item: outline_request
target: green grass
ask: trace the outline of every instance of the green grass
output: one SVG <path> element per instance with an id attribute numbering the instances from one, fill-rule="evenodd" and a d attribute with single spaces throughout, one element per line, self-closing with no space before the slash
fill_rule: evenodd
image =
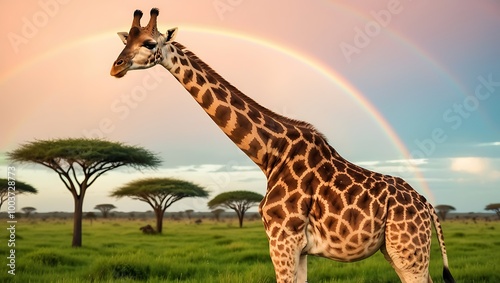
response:
<path id="1" fill-rule="evenodd" d="M 146 221 L 111 220 L 105 221 L 84 222 L 83 248 L 71 248 L 72 222 L 56 220 L 44 221 L 23 219 L 16 224 L 16 276 L 8 275 L 7 258 L 9 254 L 8 231 L 4 228 L 0 235 L 4 242 L 0 247 L 0 282 L 180 282 L 184 283 L 205 282 L 275 282 L 273 268 L 268 252 L 268 243 L 261 223 L 247 221 L 241 230 L 236 224 L 205 222 L 200 225 L 165 221 L 163 235 L 142 235 L 139 229 Z M 457 282 L 500 282 L 500 269 L 498 265 L 500 252 L 500 222 L 480 222 L 476 223 L 446 222 L 444 228 L 451 270 Z M 399 282 L 398 277 L 379 252 L 368 259 L 354 263 L 340 263 L 310 256 L 308 266 L 309 282 Z M 430 272 L 435 282 L 441 282 L 442 261 L 436 241 L 433 241 Z"/>

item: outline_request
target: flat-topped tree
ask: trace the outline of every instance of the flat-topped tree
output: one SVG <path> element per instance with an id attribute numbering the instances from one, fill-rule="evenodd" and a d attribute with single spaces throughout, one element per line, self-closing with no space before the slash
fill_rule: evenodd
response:
<path id="1" fill-rule="evenodd" d="M 252 207 L 257 206 L 261 202 L 264 197 L 263 195 L 254 192 L 248 191 L 232 191 L 230 192 L 225 192 L 218 195 L 208 202 L 209 209 L 213 209 L 221 207 L 232 209 L 236 212 L 239 220 L 239 227 L 242 228 L 244 216 L 246 211 Z"/>
<path id="2" fill-rule="evenodd" d="M 152 207 L 156 217 L 156 230 L 158 233 L 162 233 L 163 216 L 166 209 L 174 203 L 184 198 L 193 197 L 200 197 L 204 198 L 208 197 L 208 192 L 203 188 L 190 182 L 171 178 L 147 178 L 130 182 L 112 191 L 111 196 L 119 198 L 124 197 L 128 197 L 148 203 Z"/>
<path id="3" fill-rule="evenodd" d="M 185 210 L 185 213 L 189 220 L 191 220 L 192 215 L 194 212 L 194 210 L 192 209 L 187 209 L 189 210 Z"/>
<path id="4" fill-rule="evenodd" d="M 500 203 L 491 203 L 493 204 L 488 204 L 485 208 L 485 210 L 493 210 L 497 215 L 500 220 Z"/>
<path id="5" fill-rule="evenodd" d="M 36 208 L 32 207 L 23 207 L 21 210 L 24 212 L 27 218 L 31 215 L 32 212 L 36 211 Z"/>
<path id="6" fill-rule="evenodd" d="M 116 208 L 117 207 L 112 204 L 99 204 L 95 206 L 94 209 L 99 210 L 101 211 L 103 218 L 107 218 L 109 214 L 109 211 Z"/>
<path id="7" fill-rule="evenodd" d="M 24 144 L 13 151 L 7 153 L 8 157 L 13 161 L 23 163 L 34 163 L 42 165 L 55 171 L 68 190 L 72 194 L 74 201 L 74 221 L 72 247 L 80 247 L 82 244 L 82 213 L 84 198 L 86 191 L 100 176 L 109 171 L 124 166 L 130 166 L 136 169 L 145 168 L 155 168 L 161 163 L 156 155 L 149 151 L 143 148 L 135 146 L 131 146 L 120 143 L 96 139 L 86 139 L 82 138 L 74 139 L 38 140 Z"/>
<path id="8" fill-rule="evenodd" d="M 90 220 L 90 224 L 92 225 L 94 219 L 95 220 L 97 217 L 94 212 L 87 212 L 84 217 L 85 217 L 85 218 Z"/>
<path id="9" fill-rule="evenodd" d="M 219 209 L 212 210 L 211 213 L 214 214 L 214 218 L 216 221 L 220 221 L 220 217 L 221 215 L 224 211 L 224 209 L 223 209 L 217 208 Z"/>
<path id="10" fill-rule="evenodd" d="M 439 216 L 441 220 L 445 221 L 446 219 L 447 214 L 451 211 L 455 211 L 456 210 L 455 207 L 454 207 L 450 205 L 446 205 L 442 204 L 444 205 L 436 205 L 435 208 L 436 209 Z"/>
<path id="11" fill-rule="evenodd" d="M 10 196 L 15 195 L 15 197 L 19 196 L 20 195 L 29 193 L 34 194 L 38 193 L 37 189 L 36 189 L 32 186 L 26 183 L 16 180 L 15 183 L 15 191 L 10 191 L 11 192 Z M 8 200 L 9 196 L 9 188 L 8 183 L 9 180 L 7 179 L 0 178 L 0 209 L 4 202 Z"/>

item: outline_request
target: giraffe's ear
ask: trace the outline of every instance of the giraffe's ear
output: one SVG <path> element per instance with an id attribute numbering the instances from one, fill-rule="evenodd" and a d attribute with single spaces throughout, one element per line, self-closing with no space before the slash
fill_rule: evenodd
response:
<path id="1" fill-rule="evenodd" d="M 126 46 L 127 43 L 128 33 L 126 32 L 119 32 L 117 33 L 119 37 Z"/>
<path id="2" fill-rule="evenodd" d="M 166 34 L 165 39 L 166 37 L 165 42 L 168 42 L 173 41 L 177 33 L 178 28 L 176 26 L 175 28 L 169 29 Z"/>

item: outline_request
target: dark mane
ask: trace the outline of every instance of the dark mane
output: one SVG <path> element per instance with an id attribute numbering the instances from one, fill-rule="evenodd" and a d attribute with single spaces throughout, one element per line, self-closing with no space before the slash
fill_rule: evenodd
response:
<path id="1" fill-rule="evenodd" d="M 177 42 L 172 42 L 173 45 L 178 48 L 192 60 L 202 67 L 203 69 L 226 87 L 233 93 L 237 94 L 243 101 L 252 106 L 256 108 L 262 113 L 290 126 L 294 126 L 312 131 L 319 135 L 326 141 L 326 137 L 321 133 L 310 123 L 299 120 L 289 118 L 276 113 L 262 106 L 254 100 L 243 93 L 227 81 L 214 70 L 207 64 L 199 58 L 196 55 L 181 44 Z"/>

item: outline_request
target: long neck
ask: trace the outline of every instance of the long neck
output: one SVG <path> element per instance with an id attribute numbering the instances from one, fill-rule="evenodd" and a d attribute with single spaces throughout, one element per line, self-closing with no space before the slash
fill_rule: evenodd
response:
<path id="1" fill-rule="evenodd" d="M 178 43 L 174 42 L 166 46 L 168 55 L 161 64 L 170 71 L 173 75 L 195 99 L 211 118 L 230 139 L 266 173 L 274 161 L 269 151 L 278 145 L 274 143 L 286 141 L 284 137 L 288 127 L 288 119 L 280 116 L 261 106 L 241 92 L 225 80 L 195 55 Z"/>

